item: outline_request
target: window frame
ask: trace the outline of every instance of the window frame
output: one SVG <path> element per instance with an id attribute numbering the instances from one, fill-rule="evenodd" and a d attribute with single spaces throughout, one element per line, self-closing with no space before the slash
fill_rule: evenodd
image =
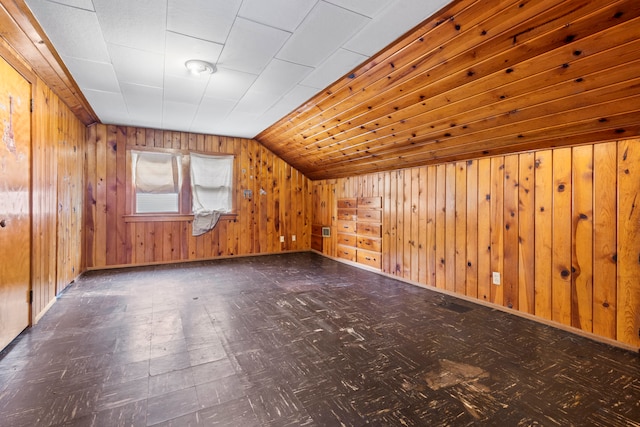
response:
<path id="1" fill-rule="evenodd" d="M 183 221 L 192 221 L 194 217 L 192 210 L 190 163 L 192 153 L 207 156 L 233 156 L 232 185 L 231 189 L 232 207 L 231 212 L 222 214 L 220 220 L 234 220 L 237 216 L 237 187 L 238 183 L 237 174 L 237 164 L 238 158 L 235 153 L 219 152 L 206 152 L 194 150 L 187 150 L 171 149 L 156 147 L 152 148 L 142 147 L 127 147 L 126 156 L 127 169 L 126 174 L 127 203 L 124 216 L 125 222 L 160 222 Z M 179 156 L 180 162 L 179 166 L 182 180 L 180 184 L 178 196 L 179 212 L 136 213 L 136 190 L 133 178 L 133 152 L 165 153 Z"/>
<path id="2" fill-rule="evenodd" d="M 141 150 L 134 149 L 130 150 L 131 158 L 131 162 L 129 166 L 129 171 L 132 177 L 131 194 L 132 195 L 131 199 L 132 213 L 136 215 L 178 215 L 182 213 L 182 200 L 184 196 L 182 189 L 184 179 L 183 166 L 183 159 L 184 155 L 180 153 L 174 153 L 162 151 Z M 136 183 L 135 185 L 136 170 L 134 170 L 134 158 L 144 153 L 155 154 L 162 154 L 170 156 L 172 161 L 172 169 L 175 165 L 177 168 L 177 176 L 173 177 L 179 182 L 174 182 L 177 188 L 177 211 L 138 212 L 138 189 Z"/>

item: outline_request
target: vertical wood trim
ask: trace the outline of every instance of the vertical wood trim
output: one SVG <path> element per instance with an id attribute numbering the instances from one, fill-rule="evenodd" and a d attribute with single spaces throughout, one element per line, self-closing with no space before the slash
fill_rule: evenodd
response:
<path id="1" fill-rule="evenodd" d="M 456 291 L 456 198 L 456 166 L 453 162 L 445 165 L 446 180 L 445 199 L 445 251 L 444 262 L 445 272 L 445 289 L 452 292 Z"/>
<path id="2" fill-rule="evenodd" d="M 535 153 L 522 153 L 519 160 L 518 213 L 519 242 L 518 271 L 518 310 L 531 314 L 535 313 L 535 200 L 535 178 L 534 174 L 535 162 Z"/>
<path id="3" fill-rule="evenodd" d="M 118 253 L 120 246 L 118 239 L 118 228 L 117 224 L 118 216 L 117 205 L 118 207 L 117 192 L 117 127 L 113 125 L 108 125 L 107 127 L 105 152 L 106 156 L 105 160 L 106 172 L 105 178 L 106 184 L 105 188 L 106 192 L 105 212 L 106 228 L 105 232 L 106 238 L 106 261 L 107 265 L 114 265 L 118 264 Z"/>
<path id="4" fill-rule="evenodd" d="M 405 265 L 409 260 L 404 256 L 408 250 L 405 244 L 405 227 L 409 227 L 411 224 L 405 224 L 405 198 L 407 181 L 405 175 L 405 170 L 400 170 L 396 172 L 397 176 L 397 194 L 398 200 L 396 204 L 396 255 L 396 274 L 401 277 L 404 277 Z"/>
<path id="5" fill-rule="evenodd" d="M 437 209 L 436 205 L 437 197 L 437 170 L 436 166 L 427 166 L 427 222 L 426 245 L 427 249 L 426 253 L 427 275 L 427 285 L 436 286 L 437 257 L 436 250 L 437 245 L 436 240 L 436 223 Z"/>
<path id="6" fill-rule="evenodd" d="M 504 269 L 504 256 L 503 249 L 504 235 L 503 231 L 504 223 L 503 211 L 504 207 L 504 157 L 491 158 L 491 194 L 490 198 L 491 202 L 491 272 L 499 272 L 503 277 Z M 504 286 L 491 284 L 491 302 L 499 305 L 503 305 Z"/>
<path id="7" fill-rule="evenodd" d="M 567 325 L 571 325 L 571 285 L 572 281 L 571 264 L 571 232 L 572 228 L 571 213 L 571 197 L 572 193 L 571 172 L 571 147 L 553 150 L 553 248 L 552 291 L 552 320 Z"/>
<path id="8" fill-rule="evenodd" d="M 550 149 L 535 153 L 535 231 L 535 315 L 544 319 L 552 320 L 552 269 L 553 247 L 553 153 Z"/>
<path id="9" fill-rule="evenodd" d="M 446 165 L 436 165 L 436 182 L 435 199 L 436 197 L 435 231 L 436 279 L 435 284 L 438 289 L 445 289 L 446 284 L 445 265 L 445 252 L 446 214 Z"/>
<path id="10" fill-rule="evenodd" d="M 410 261 L 409 270 L 405 276 L 416 283 L 419 282 L 420 272 L 420 261 L 419 257 L 420 247 L 420 222 L 419 218 L 420 192 L 420 168 L 414 168 L 410 170 L 411 175 L 410 212 L 410 220 L 411 226 L 409 235 L 410 253 Z"/>
<path id="11" fill-rule="evenodd" d="M 478 278 L 478 298 L 486 302 L 490 302 L 491 298 L 491 259 L 491 201 L 491 159 L 485 158 L 478 160 L 478 258 L 477 262 Z"/>
<path id="12" fill-rule="evenodd" d="M 85 197 L 84 202 L 85 206 L 84 229 L 85 266 L 89 268 L 96 265 L 95 254 L 96 256 L 95 240 L 96 202 L 97 193 L 96 180 L 96 158 L 97 126 L 90 126 L 87 131 L 87 138 L 85 159 Z"/>
<path id="13" fill-rule="evenodd" d="M 478 199 L 479 195 L 478 180 L 478 160 L 471 160 L 467 162 L 467 177 L 466 233 L 467 238 L 466 249 L 466 286 L 465 295 L 478 299 L 478 252 L 479 248 L 478 235 Z"/>
<path id="14" fill-rule="evenodd" d="M 403 171 L 403 216 L 403 223 L 404 227 L 402 241 L 403 239 L 403 260 L 402 277 L 406 279 L 410 279 L 413 266 L 412 264 L 414 247 L 412 233 L 413 229 L 412 225 L 413 215 L 413 169 L 408 169 Z"/>
<path id="15" fill-rule="evenodd" d="M 502 287 L 504 293 L 503 298 L 503 305 L 517 310 L 519 307 L 518 284 L 519 236 L 519 211 L 518 206 L 519 184 L 518 180 L 519 176 L 519 155 L 505 156 L 504 185 L 504 242 L 503 246 L 504 250 L 504 271 Z"/>
<path id="16" fill-rule="evenodd" d="M 96 131 L 97 131 L 96 140 L 96 191 L 95 196 L 96 202 L 94 243 L 95 241 L 95 266 L 103 266 L 107 265 L 107 197 L 106 198 L 107 188 L 106 178 L 107 170 L 107 152 L 106 148 L 107 144 L 107 127 L 98 125 Z"/>
<path id="17" fill-rule="evenodd" d="M 593 287 L 593 332 L 598 335 L 613 339 L 616 339 L 616 320 L 617 302 L 616 285 L 617 277 L 616 252 L 617 240 L 616 219 L 617 205 L 617 191 L 611 191 L 617 187 L 617 145 L 614 141 L 609 143 L 598 144 L 594 145 L 594 212 L 593 216 L 594 230 Z"/>
<path id="18" fill-rule="evenodd" d="M 617 316 L 617 340 L 638 347 L 640 343 L 640 212 L 640 140 L 623 141 L 618 144 L 618 265 Z"/>
<path id="19" fill-rule="evenodd" d="M 454 273 L 455 275 L 453 288 L 456 293 L 464 295 L 466 293 L 467 281 L 467 221 L 467 170 L 466 162 L 457 162 L 455 165 L 455 210 L 454 214 L 455 218 L 455 258 Z"/>
<path id="20" fill-rule="evenodd" d="M 573 197 L 572 228 L 572 277 L 571 294 L 572 306 L 571 310 L 572 316 L 572 326 L 588 332 L 593 331 L 593 235 L 594 231 L 593 226 L 593 146 L 588 145 L 573 148 L 572 159 L 572 169 L 573 173 L 572 182 Z"/>
<path id="21" fill-rule="evenodd" d="M 129 174 L 127 164 L 127 138 L 133 138 L 129 142 L 130 144 L 135 142 L 135 132 L 131 136 L 126 134 L 126 130 L 119 126 L 116 130 L 116 143 L 115 147 L 116 153 L 116 171 L 115 175 L 116 185 L 114 192 L 117 198 L 116 211 L 116 228 L 115 232 L 117 244 L 116 249 L 116 264 L 127 264 L 129 262 L 130 247 L 128 244 L 130 239 L 126 232 L 129 228 L 124 221 L 122 216 L 117 213 L 126 213 L 130 200 L 127 196 L 127 183 Z"/>
<path id="22" fill-rule="evenodd" d="M 389 173 L 390 177 L 390 204 L 389 221 L 390 227 L 389 252 L 389 257 L 390 273 L 394 275 L 398 275 L 399 266 L 397 244 L 397 234 L 399 234 L 397 221 L 398 203 L 398 172 L 394 171 Z"/>
<path id="23" fill-rule="evenodd" d="M 429 256 L 427 235 L 428 231 L 428 207 L 428 167 L 422 167 L 419 169 L 418 208 L 418 264 L 419 268 L 418 277 L 418 282 L 425 285 L 428 284 L 429 276 L 428 260 Z"/>

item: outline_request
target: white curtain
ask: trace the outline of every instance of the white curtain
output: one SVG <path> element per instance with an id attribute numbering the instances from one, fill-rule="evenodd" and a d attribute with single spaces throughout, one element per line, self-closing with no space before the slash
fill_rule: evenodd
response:
<path id="1" fill-rule="evenodd" d="M 168 153 L 132 152 L 133 176 L 135 188 L 136 205 L 135 212 L 140 213 L 179 212 L 179 195 L 181 183 L 180 162 L 180 156 Z"/>
<path id="2" fill-rule="evenodd" d="M 191 154 L 191 179 L 192 211 L 194 215 L 192 234 L 195 236 L 200 235 L 212 229 L 217 223 L 221 215 L 232 211 L 232 200 L 233 156 L 210 156 Z"/>
<path id="3" fill-rule="evenodd" d="M 134 161 L 135 163 L 135 179 L 136 191 L 143 193 L 152 193 L 156 194 L 167 193 L 177 193 L 178 189 L 177 168 L 172 154 L 160 153 L 142 153 L 135 153 Z"/>

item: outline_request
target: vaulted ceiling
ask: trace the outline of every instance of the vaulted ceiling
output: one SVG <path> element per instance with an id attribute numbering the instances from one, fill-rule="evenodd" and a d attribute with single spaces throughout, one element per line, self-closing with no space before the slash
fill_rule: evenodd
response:
<path id="1" fill-rule="evenodd" d="M 330 178 L 527 150 L 626 138 L 640 135 L 640 3 L 636 0 L 461 0 L 453 3 L 363 65 L 257 136 L 258 140 L 313 179 Z"/>
<path id="2" fill-rule="evenodd" d="M 312 179 L 332 178 L 519 151 L 640 136 L 640 2 L 633 0 L 455 0 L 436 12 L 443 3 L 421 0 L 398 0 L 392 3 L 351 0 L 312 0 L 305 14 L 300 11 L 303 1 L 271 0 L 283 7 L 260 14 L 261 1 L 221 3 L 236 5 L 226 41 L 207 41 L 221 44 L 220 59 L 227 45 L 234 48 L 231 35 L 236 24 L 258 25 L 291 33 L 280 49 L 271 53 L 271 60 L 288 66 L 314 68 L 297 77 L 272 70 L 273 83 L 267 81 L 269 65 L 257 70 L 252 84 L 236 88 L 230 80 L 220 87 L 230 103 L 255 112 L 231 117 L 229 111 L 209 105 L 199 119 L 182 111 L 179 97 L 191 96 L 165 85 L 187 79 L 163 61 L 163 89 L 179 99 L 168 102 L 157 95 L 135 94 L 132 105 L 154 100 L 154 106 L 139 111 L 151 115 L 161 105 L 176 113 L 165 123 L 120 116 L 115 104 L 105 110 L 116 124 L 196 131 L 246 137 L 257 134 L 256 139 Z M 129 84 L 118 75 L 135 74 L 135 70 L 114 71 L 115 76 L 97 71 L 91 76 L 92 64 L 81 64 L 90 73 L 75 81 L 67 70 L 79 65 L 77 58 L 55 48 L 49 42 L 24 0 L 0 0 L 0 33 L 21 54 L 85 123 L 106 119 L 89 84 L 117 84 L 126 99 Z M 140 23 L 127 14 L 119 23 L 113 3 L 101 0 L 27 0 L 34 10 L 63 7 L 96 13 L 108 52 L 129 48 L 126 33 L 118 34 L 120 26 Z M 363 15 L 363 24 L 347 36 L 333 37 L 334 20 L 325 16 L 320 27 L 310 25 L 316 7 L 331 9 L 338 6 L 346 13 Z M 334 52 L 360 54 L 362 60 L 338 61 L 303 58 L 311 47 L 318 48 L 327 39 L 335 39 Z M 205 37 L 189 31 L 207 31 L 209 22 L 193 28 L 168 20 L 166 29 L 172 36 Z M 396 11 L 411 4 L 414 10 L 429 11 L 427 20 L 405 33 L 414 24 Z M 222 73 L 234 56 L 240 65 L 229 66 L 229 72 L 250 74 L 241 68 L 256 58 L 242 59 L 241 48 L 217 65 Z M 189 90 L 202 90 L 199 106 L 209 98 L 208 85 L 219 74 L 204 82 L 191 83 Z M 182 3 L 162 0 L 166 13 Z M 99 22 L 101 8 L 110 10 L 107 24 Z M 67 34 L 64 27 L 57 30 L 64 36 L 83 38 L 83 31 Z M 278 24 L 277 19 L 298 10 L 297 21 L 288 18 Z M 386 44 L 400 34 L 406 34 L 383 49 L 380 40 Z M 253 93 L 249 88 L 264 79 Z M 211 128 L 193 128 L 199 122 Z M 359 43 L 370 51 L 354 49 Z M 74 20 L 64 18 L 65 25 L 72 25 Z M 417 23 L 426 16 L 413 16 Z M 289 11 L 284 5 L 297 5 Z"/>

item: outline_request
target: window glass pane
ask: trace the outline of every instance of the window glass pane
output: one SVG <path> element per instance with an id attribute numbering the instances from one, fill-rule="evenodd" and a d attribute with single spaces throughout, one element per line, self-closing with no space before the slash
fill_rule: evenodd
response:
<path id="1" fill-rule="evenodd" d="M 179 200 L 178 193 L 162 193 L 158 194 L 146 193 L 136 193 L 136 213 L 179 213 Z"/>
<path id="2" fill-rule="evenodd" d="M 181 181 L 180 156 L 175 154 L 150 152 L 132 152 L 132 173 L 135 195 L 136 213 L 179 213 L 179 196 Z"/>

